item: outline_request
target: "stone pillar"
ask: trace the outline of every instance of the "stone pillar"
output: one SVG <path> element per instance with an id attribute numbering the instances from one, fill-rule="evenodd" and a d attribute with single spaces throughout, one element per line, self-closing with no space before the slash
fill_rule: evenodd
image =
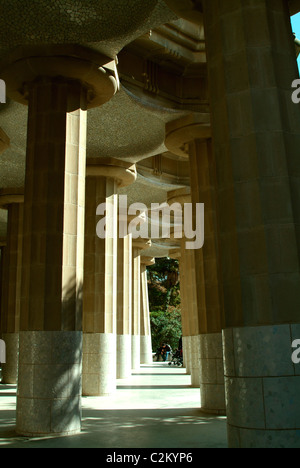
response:
<path id="1" fill-rule="evenodd" d="M 128 378 L 131 374 L 131 341 L 132 319 L 132 235 L 128 234 L 123 238 L 119 237 L 118 242 L 118 275 L 117 314 L 117 379 L 123 379 Z"/>
<path id="2" fill-rule="evenodd" d="M 300 281 L 299 262 L 299 144 L 300 110 L 291 101 L 291 84 L 298 75 L 287 1 L 271 2 L 267 0 L 224 2 L 204 0 L 204 12 L 209 76 L 211 91 L 212 124 L 215 158 L 217 165 L 218 202 L 220 207 L 219 230 L 222 283 L 224 297 L 225 327 L 223 335 L 225 363 L 225 376 L 229 447 L 297 448 L 300 444 L 300 431 L 298 398 L 300 387 L 299 371 L 291 359 L 291 342 L 299 336 Z"/>
<path id="3" fill-rule="evenodd" d="M 82 344 L 81 321 L 81 304 L 83 272 L 83 239 L 85 158 L 86 102 L 85 93 L 79 84 L 51 79 L 35 83 L 30 88 L 29 103 L 28 138 L 24 209 L 22 278 L 17 411 L 17 432 L 22 435 L 33 436 L 44 434 L 69 434 L 79 432 L 81 425 L 81 348 Z"/>
<path id="4" fill-rule="evenodd" d="M 180 258 L 181 264 L 180 269 L 182 286 L 181 295 L 183 298 L 182 306 L 183 312 L 183 345 L 186 356 L 185 360 L 187 371 L 191 376 L 192 386 L 199 387 L 199 316 L 197 292 L 195 264 L 195 251 L 186 248 L 186 242 L 189 240 L 184 237 L 184 233 L 182 233 L 182 240 L 180 241 L 181 249 L 181 254 Z M 184 205 L 191 202 L 190 189 L 185 188 L 174 191 L 168 193 L 168 205 L 178 204 L 181 206 L 182 214 L 182 221 L 184 221 Z"/>
<path id="5" fill-rule="evenodd" d="M 83 322 L 84 341 L 83 356 L 83 395 L 96 396 L 103 396 L 111 394 L 116 390 L 117 364 L 117 263 L 118 241 L 118 186 L 124 187 L 136 179 L 136 166 L 112 159 L 96 158 L 88 161 L 87 170 L 86 201 L 85 267 Z M 102 216 L 99 221 L 97 214 Z"/>
<path id="6" fill-rule="evenodd" d="M 168 124 L 166 128 L 166 144 L 174 152 L 182 157 L 188 157 L 190 163 L 191 197 L 193 208 L 194 225 L 196 225 L 195 210 L 196 204 L 204 203 L 204 247 L 193 250 L 195 266 L 198 316 L 199 321 L 200 373 L 201 407 L 204 412 L 225 414 L 225 398 L 222 341 L 222 328 L 224 323 L 223 316 L 218 237 L 218 205 L 216 199 L 216 167 L 212 150 L 210 137 L 211 131 L 209 123 L 205 117 L 190 115 Z"/>
<path id="7" fill-rule="evenodd" d="M 141 252 L 151 246 L 151 241 L 144 239 L 133 239 L 132 243 L 133 253 L 132 285 L 132 347 L 132 370 L 139 370 L 141 362 L 141 291 Z"/>
<path id="8" fill-rule="evenodd" d="M 188 328 L 189 332 L 188 336 L 185 336 L 185 343 L 187 355 L 187 370 L 191 377 L 191 385 L 194 387 L 199 387 L 200 382 L 199 356 L 200 351 L 199 342 L 199 324 L 197 300 L 197 291 L 195 271 L 195 258 L 193 250 L 187 250 L 185 246 L 186 239 L 184 238 L 181 243 L 181 258 L 183 261 L 183 276 L 182 278 L 185 284 L 184 286 L 183 293 L 185 295 L 184 304 L 186 319 L 188 323 Z"/>
<path id="9" fill-rule="evenodd" d="M 141 353 L 140 360 L 141 364 L 153 364 L 152 349 L 151 329 L 150 322 L 150 317 L 149 302 L 148 291 L 147 266 L 154 265 L 155 263 L 155 259 L 151 257 L 146 257 L 142 256 L 141 259 L 141 324 L 140 345 L 140 349 Z"/>
<path id="10" fill-rule="evenodd" d="M 117 90 L 116 79 L 102 68 L 106 58 L 94 55 L 92 62 L 80 58 L 81 48 L 55 46 L 30 49 L 25 47 L 15 50 L 2 65 L 1 75 L 7 84 L 7 93 L 10 98 L 28 106 L 28 117 L 23 236 L 19 353 L 19 362 L 16 433 L 26 436 L 61 435 L 79 433 L 81 426 L 82 315 L 82 303 L 86 145 L 86 135 L 87 109 L 108 101 Z"/>
<path id="11" fill-rule="evenodd" d="M 0 191 L 0 207 L 8 210 L 7 241 L 4 256 L 2 289 L 1 300 L 1 338 L 5 341 L 6 347 L 6 362 L 2 367 L 2 383 L 13 384 L 17 384 L 18 368 L 19 334 L 20 320 L 20 303 L 21 281 L 22 251 L 23 211 L 24 191 L 19 189 L 4 189 Z"/>
<path id="12" fill-rule="evenodd" d="M 221 282 L 220 277 L 221 273 L 220 266 L 218 242 L 218 207 L 216 197 L 216 168 L 210 140 L 194 139 L 188 143 L 191 172 L 191 187 L 193 204 L 204 203 L 204 220 L 205 226 L 204 231 L 205 235 L 203 248 L 195 251 L 196 264 L 203 266 L 196 269 L 197 283 L 204 282 L 203 313 L 199 323 L 200 337 L 200 372 L 201 410 L 209 413 L 226 414 L 224 374 L 222 340 L 222 329 L 224 325 Z M 200 294 L 197 302 L 201 301 Z"/>
<path id="13" fill-rule="evenodd" d="M 188 339 L 190 335 L 189 327 L 189 323 L 187 313 L 187 303 L 186 305 L 187 298 L 186 287 L 185 264 L 185 256 L 181 257 L 181 248 L 175 253 L 169 253 L 170 258 L 175 258 L 179 260 L 179 268 L 180 288 L 181 308 L 182 330 L 182 338 L 183 360 L 183 366 L 186 368 L 187 374 L 190 374 L 190 348 L 188 343 Z"/>

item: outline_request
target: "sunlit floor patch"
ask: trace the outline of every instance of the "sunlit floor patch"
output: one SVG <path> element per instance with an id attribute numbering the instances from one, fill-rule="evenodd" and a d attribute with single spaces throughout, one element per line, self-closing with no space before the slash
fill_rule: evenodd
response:
<path id="1" fill-rule="evenodd" d="M 207 415 L 200 412 L 200 388 L 191 388 L 191 377 L 185 374 L 185 369 L 171 367 L 166 364 L 153 364 L 153 366 L 143 366 L 128 379 L 118 380 L 116 393 L 109 397 L 82 397 L 82 434 L 70 437 L 30 439 L 20 438 L 15 435 L 14 430 L 16 395 L 16 390 L 14 386 L 0 386 L 0 447 L 49 448 L 77 447 L 88 448 L 208 448 L 226 448 L 227 444 L 226 417 Z"/>

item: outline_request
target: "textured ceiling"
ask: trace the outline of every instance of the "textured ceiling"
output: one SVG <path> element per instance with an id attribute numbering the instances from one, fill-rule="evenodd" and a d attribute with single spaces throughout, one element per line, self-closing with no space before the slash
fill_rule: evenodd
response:
<path id="1" fill-rule="evenodd" d="M 112 56 L 116 55 L 125 45 L 152 28 L 177 18 L 166 5 L 163 0 L 33 0 L 0 0 L 0 50 L 5 51 L 19 45 L 32 44 L 94 43 L 94 47 Z"/>
<path id="2" fill-rule="evenodd" d="M 120 92 L 115 95 L 109 102 L 100 108 L 90 110 L 88 114 L 88 142 L 87 157 L 112 157 L 133 162 L 167 151 L 164 144 L 165 136 L 165 124 L 170 121 L 181 117 L 187 113 L 164 108 L 142 105 L 140 101 L 127 93 L 125 89 L 121 87 Z"/>
<path id="3" fill-rule="evenodd" d="M 20 45 L 74 43 L 84 45 L 102 52 L 112 57 L 116 56 L 127 44 L 158 26 L 177 19 L 176 15 L 167 7 L 163 0 L 4 0 L 0 0 L 0 59 L 8 51 Z M 187 113 L 143 102 L 121 86 L 120 91 L 107 103 L 99 108 L 88 110 L 88 119 L 87 157 L 110 157 L 135 162 L 167 151 L 164 144 L 166 123 L 182 116 Z M 24 187 L 27 125 L 27 107 L 9 100 L 6 105 L 0 104 L 0 126 L 10 138 L 11 142 L 10 148 L 0 155 L 0 188 L 17 187 Z M 157 180 L 150 180 L 140 175 L 135 184 L 120 192 L 128 195 L 128 204 L 138 201 L 150 206 L 151 203 L 161 203 L 166 200 L 167 192 L 177 188 Z M 153 245 L 149 255 L 157 256 L 167 255 L 169 246 Z M 0 209 L 0 237 L 6 235 L 7 212 Z"/>

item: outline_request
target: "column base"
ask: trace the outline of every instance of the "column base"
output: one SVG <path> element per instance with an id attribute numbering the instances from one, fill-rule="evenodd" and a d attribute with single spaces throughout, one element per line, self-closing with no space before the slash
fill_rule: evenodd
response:
<path id="1" fill-rule="evenodd" d="M 200 335 L 200 383 L 201 405 L 201 411 L 211 414 L 226 415 L 225 391 L 223 359 L 222 336 L 221 332 L 213 334 L 208 334 Z"/>
<path id="2" fill-rule="evenodd" d="M 197 388 L 201 387 L 200 386 L 200 350 L 199 335 L 195 335 L 197 336 L 191 336 L 190 339 L 190 343 L 191 349 L 190 353 L 191 359 L 191 383 L 192 387 Z"/>
<path id="3" fill-rule="evenodd" d="M 139 370 L 140 368 L 140 335 L 132 335 L 131 338 L 131 343 L 132 357 L 131 362 L 132 370 Z"/>
<path id="4" fill-rule="evenodd" d="M 182 340 L 183 346 L 183 354 L 184 366 L 186 369 L 187 374 L 190 375 L 191 373 L 191 337 L 189 336 L 183 336 Z"/>
<path id="5" fill-rule="evenodd" d="M 300 339 L 300 325 L 275 325 L 273 326 L 264 326 L 237 328 L 224 330 L 223 334 L 225 365 L 225 379 L 228 425 L 228 438 L 230 448 L 300 448 L 300 411 L 298 402 L 300 391 L 300 366 L 293 363 L 291 358 L 293 350 L 292 343 L 295 339 Z"/>
<path id="6" fill-rule="evenodd" d="M 82 385 L 82 394 L 85 396 L 108 396 L 116 391 L 116 334 L 84 333 L 83 336 L 83 362 Z"/>
<path id="7" fill-rule="evenodd" d="M 81 382 L 82 360 L 82 332 L 20 332 L 19 341 L 19 368 L 17 402 L 17 417 L 16 432 L 20 435 L 30 437 L 39 437 L 45 435 L 58 436 L 76 434 L 81 431 Z"/>
<path id="8" fill-rule="evenodd" d="M 18 367 L 19 345 L 19 333 L 6 333 L 1 335 L 6 345 L 6 363 L 2 365 L 2 384 L 16 384 L 18 377 Z"/>
<path id="9" fill-rule="evenodd" d="M 141 335 L 140 340 L 140 363 L 143 364 L 152 364 L 153 360 L 152 355 L 152 343 L 151 336 L 149 335 Z"/>
<path id="10" fill-rule="evenodd" d="M 125 379 L 131 377 L 131 335 L 117 335 L 117 379 Z"/>

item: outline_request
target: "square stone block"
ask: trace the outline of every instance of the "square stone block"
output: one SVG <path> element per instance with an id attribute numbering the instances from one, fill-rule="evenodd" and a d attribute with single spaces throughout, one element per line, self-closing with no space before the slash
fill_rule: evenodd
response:
<path id="1" fill-rule="evenodd" d="M 228 422 L 229 424 L 234 426 L 255 429 L 265 429 L 265 421 L 263 393 L 263 386 L 262 379 L 254 378 L 235 378 L 225 377 L 225 391 Z"/>
<path id="2" fill-rule="evenodd" d="M 300 407 L 299 403 L 300 387 L 300 376 L 294 376 L 292 377 L 270 378 L 263 379 L 264 391 L 264 396 L 266 419 L 266 425 L 268 429 L 295 429 L 300 430 Z"/>
<path id="3" fill-rule="evenodd" d="M 49 434 L 51 431 L 51 401 L 46 399 L 35 399 L 21 398 L 19 397 L 17 401 L 17 411 L 16 432 L 21 435 L 28 436 L 36 436 L 44 434 Z"/>
<path id="4" fill-rule="evenodd" d="M 291 360 L 291 346 L 290 325 L 275 325 L 273 326 L 265 326 L 237 328 L 233 328 L 234 351 L 235 367 L 237 376 L 246 377 L 258 377 L 271 376 L 294 375 L 294 371 L 293 364 Z"/>
<path id="5" fill-rule="evenodd" d="M 76 433 L 80 432 L 81 428 L 81 403 L 80 396 L 76 398 L 56 399 L 51 401 L 51 433 L 59 433 L 59 435 Z"/>

